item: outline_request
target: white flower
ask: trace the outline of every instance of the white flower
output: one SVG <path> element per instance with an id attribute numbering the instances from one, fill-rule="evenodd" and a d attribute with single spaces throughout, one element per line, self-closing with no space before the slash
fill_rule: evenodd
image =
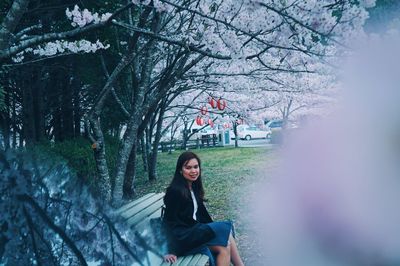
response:
<path id="1" fill-rule="evenodd" d="M 107 13 L 100 15 L 97 12 L 93 13 L 88 10 L 89 9 L 84 9 L 82 12 L 77 5 L 75 5 L 73 10 L 71 11 L 67 8 L 65 12 L 68 19 L 72 21 L 71 25 L 74 27 L 83 27 L 91 23 L 97 23 L 108 20 L 111 17 L 112 13 Z"/>
<path id="2" fill-rule="evenodd" d="M 98 13 L 97 12 L 93 14 L 93 22 L 95 23 L 99 23 L 101 20 Z"/>
<path id="3" fill-rule="evenodd" d="M 88 24 L 92 22 L 93 20 L 93 16 L 91 12 L 86 9 L 84 9 L 82 13 L 82 17 L 84 21 L 85 19 L 86 24 Z"/>
<path id="4" fill-rule="evenodd" d="M 102 14 L 101 19 L 101 21 L 105 21 L 109 19 L 111 17 L 112 13 L 104 13 L 106 14 Z"/>
<path id="5" fill-rule="evenodd" d="M 72 16 L 72 13 L 69 9 L 68 7 L 65 12 L 66 12 L 66 14 L 67 18 L 71 20 Z"/>

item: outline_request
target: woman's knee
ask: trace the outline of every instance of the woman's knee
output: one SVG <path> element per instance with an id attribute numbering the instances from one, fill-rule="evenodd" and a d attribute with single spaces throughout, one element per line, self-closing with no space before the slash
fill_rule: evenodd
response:
<path id="1" fill-rule="evenodd" d="M 227 247 L 221 246 L 213 246 L 209 247 L 211 251 L 218 254 L 219 255 L 231 256 L 230 255 L 230 246 L 228 245 Z"/>

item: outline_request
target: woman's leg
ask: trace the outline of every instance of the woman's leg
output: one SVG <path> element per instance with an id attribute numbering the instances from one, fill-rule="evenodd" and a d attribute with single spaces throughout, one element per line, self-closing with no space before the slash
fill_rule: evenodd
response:
<path id="1" fill-rule="evenodd" d="M 235 241 L 231 234 L 229 237 L 230 254 L 231 260 L 233 264 L 233 265 L 238 266 L 244 266 L 244 264 L 239 254 L 239 252 Z"/>
<path id="2" fill-rule="evenodd" d="M 185 253 L 184 255 L 190 255 L 201 254 L 205 255 L 209 257 L 209 266 L 216 266 L 215 262 L 214 257 L 210 250 L 207 246 L 200 246 L 202 247 L 195 248 L 190 251 Z"/>
<path id="3" fill-rule="evenodd" d="M 209 249 L 216 254 L 216 262 L 217 266 L 229 266 L 230 264 L 230 246 L 228 245 L 227 247 L 221 246 L 209 246 Z"/>

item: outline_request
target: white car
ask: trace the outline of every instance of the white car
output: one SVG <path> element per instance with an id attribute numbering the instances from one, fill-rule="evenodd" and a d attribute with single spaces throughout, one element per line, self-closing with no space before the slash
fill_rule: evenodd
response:
<path id="1" fill-rule="evenodd" d="M 200 136 L 207 135 L 216 135 L 217 133 L 217 132 L 216 128 L 211 128 L 208 126 L 204 128 L 203 129 L 198 131 L 198 135 L 200 139 L 202 137 Z"/>
<path id="2" fill-rule="evenodd" d="M 249 140 L 259 138 L 270 138 L 271 136 L 271 130 L 266 129 L 262 129 L 256 126 L 248 126 L 242 125 L 244 126 L 238 126 L 238 137 L 241 139 Z"/>

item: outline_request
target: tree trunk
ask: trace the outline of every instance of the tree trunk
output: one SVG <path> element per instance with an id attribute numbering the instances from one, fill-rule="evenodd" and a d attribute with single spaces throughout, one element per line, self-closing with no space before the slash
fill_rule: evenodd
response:
<path id="1" fill-rule="evenodd" d="M 235 136 L 235 148 L 236 148 L 240 147 L 238 145 L 238 138 L 237 127 L 238 125 L 235 121 L 233 124 L 233 129 Z"/>
<path id="2" fill-rule="evenodd" d="M 148 171 L 148 159 L 147 161 L 148 156 L 147 149 L 146 138 L 144 134 L 143 133 L 140 139 L 141 148 L 143 165 L 143 171 L 146 172 Z"/>
<path id="3" fill-rule="evenodd" d="M 148 181 L 155 181 L 157 178 L 157 161 L 158 151 L 157 153 L 158 145 L 159 141 L 154 141 L 153 145 L 153 149 L 150 154 L 149 161 Z M 157 142 L 157 147 L 155 146 L 156 144 Z"/>
<path id="4" fill-rule="evenodd" d="M 164 117 L 164 115 L 166 107 L 166 98 L 161 102 L 160 106 L 156 129 L 154 141 L 152 146 L 152 150 L 150 154 L 149 161 L 149 168 L 148 177 L 149 181 L 155 181 L 157 178 L 157 165 L 158 147 L 160 142 L 162 129 L 162 125 Z"/>
<path id="5" fill-rule="evenodd" d="M 126 199 L 132 199 L 135 195 L 134 182 L 136 178 L 136 173 L 137 165 L 136 161 L 137 153 L 137 143 L 138 142 L 134 143 L 130 153 L 128 162 L 125 174 L 123 186 L 123 198 Z"/>
<path id="6" fill-rule="evenodd" d="M 11 107 L 11 103 L 10 98 L 11 90 L 9 86 L 6 86 L 5 93 L 5 102 L 4 100 L 6 110 L 4 113 L 4 125 L 3 129 L 4 139 L 4 149 L 6 150 L 10 148 L 10 141 L 11 133 L 10 135 L 11 123 L 11 113 L 10 111 Z"/>
<path id="7" fill-rule="evenodd" d="M 182 140 L 183 140 L 182 145 L 182 149 L 185 150 L 186 150 L 187 146 L 188 136 L 188 124 L 185 120 L 184 122 L 184 126 Z"/>
<path id="8" fill-rule="evenodd" d="M 110 180 L 107 166 L 104 155 L 104 161 L 96 159 L 96 152 L 95 154 L 96 164 L 101 162 L 102 166 L 97 167 L 100 177 L 104 182 L 107 180 L 113 183 L 109 186 L 113 189 L 109 192 L 104 190 L 104 192 L 108 200 L 110 194 L 110 199 L 114 200 L 118 200 L 122 199 L 123 186 L 127 162 L 134 142 L 136 142 L 136 135 L 130 136 L 132 133 L 136 134 L 138 125 L 136 125 L 136 130 L 134 129 L 131 121 L 127 126 L 124 136 L 124 141 L 119 148 L 118 157 L 115 174 L 115 180 Z M 87 116 L 86 126 L 86 133 L 92 141 L 98 141 L 104 143 L 104 138 L 100 127 L 92 128 L 94 132 L 94 136 L 91 135 L 91 129 L 87 126 L 99 124 L 100 115 L 106 99 L 110 92 L 119 75 L 135 58 L 137 55 L 130 50 L 120 61 L 113 71 L 99 95 L 93 108 L 89 112 Z M 146 9 L 146 13 L 139 24 L 144 24 L 150 9 Z M 139 36 L 135 35 L 132 41 L 133 43 L 137 42 Z M 137 112 L 133 114 L 133 118 L 140 117 Z M 99 149 L 105 149 L 104 145 L 99 147 Z M 132 123 L 136 123 L 135 119 Z"/>
<path id="9" fill-rule="evenodd" d="M 24 80 L 23 84 L 22 93 L 22 107 L 23 111 L 22 111 L 23 139 L 25 140 L 25 144 L 27 145 L 31 145 L 35 142 L 36 138 L 35 129 L 35 123 L 34 116 L 32 87 L 30 85 L 29 87 L 31 75 L 27 77 L 30 80 Z"/>
<path id="10" fill-rule="evenodd" d="M 40 141 L 44 139 L 46 133 L 45 132 L 45 119 L 44 104 L 43 85 L 41 81 L 41 77 L 43 73 L 43 71 L 38 72 L 40 73 L 37 79 L 36 85 L 33 91 L 34 110 L 35 128 L 36 141 Z"/>
<path id="11" fill-rule="evenodd" d="M 110 179 L 106 156 L 106 152 L 104 138 L 99 121 L 91 120 L 91 127 L 96 138 L 96 143 L 92 143 L 92 147 L 94 151 L 94 155 L 98 177 L 96 181 L 96 187 L 97 191 L 105 201 L 110 202 L 112 198 L 112 182 Z"/>
<path id="12" fill-rule="evenodd" d="M 5 134 L 6 128 L 6 119 L 5 114 L 0 114 L 0 151 L 6 150 L 6 132 Z"/>
<path id="13" fill-rule="evenodd" d="M 52 117 L 51 126 L 53 129 L 54 141 L 62 141 L 63 139 L 62 128 L 62 116 L 61 109 L 62 101 L 61 97 L 62 93 L 62 88 L 59 86 L 61 86 L 57 72 L 53 71 L 52 73 L 51 71 L 51 80 L 49 84 L 49 86 L 53 88 L 50 92 L 49 98 L 53 104 L 52 111 Z"/>
<path id="14" fill-rule="evenodd" d="M 63 76 L 61 78 L 64 82 L 62 83 L 66 85 L 64 85 L 62 91 L 62 98 L 61 107 L 62 123 L 63 135 L 63 139 L 69 139 L 73 138 L 74 134 L 73 104 L 73 90 L 71 84 L 70 77 L 69 75 L 65 76 L 67 77 Z"/>
<path id="15" fill-rule="evenodd" d="M 73 115 L 74 133 L 74 137 L 82 136 L 81 135 L 81 116 L 80 103 L 79 90 L 75 87 L 74 86 L 73 97 Z"/>
<path id="16" fill-rule="evenodd" d="M 130 197 L 128 196 L 134 195 L 134 191 L 133 187 L 127 187 L 128 185 L 133 183 L 134 176 L 127 176 L 126 174 L 127 166 L 129 161 L 129 157 L 137 155 L 135 153 L 131 155 L 131 152 L 137 140 L 138 122 L 136 119 L 131 119 L 127 126 L 121 145 L 118 152 L 118 159 L 116 167 L 115 184 L 113 191 L 113 201 L 118 204 L 121 199 L 126 199 Z M 130 180 L 124 180 L 126 179 L 132 179 Z"/>
<path id="17" fill-rule="evenodd" d="M 146 135 L 145 141 L 146 139 L 145 146 L 145 151 L 147 166 L 147 172 L 149 169 L 149 164 L 151 151 L 152 145 L 152 132 L 150 122 L 148 126 L 146 127 L 144 131 L 145 131 L 145 137 Z"/>
<path id="18" fill-rule="evenodd" d="M 131 199 L 134 194 L 133 182 L 136 176 L 132 175 L 126 174 L 129 157 L 136 156 L 137 149 L 136 146 L 138 140 L 139 126 L 143 116 L 147 114 L 149 102 L 155 100 L 150 98 L 145 98 L 146 91 L 148 91 L 151 81 L 151 74 L 155 63 L 152 56 L 155 54 L 155 40 L 149 40 L 148 44 L 148 48 L 143 56 L 144 60 L 143 60 L 140 78 L 140 85 L 135 88 L 134 95 L 135 95 L 132 110 L 131 117 L 124 135 L 124 140 L 119 150 L 116 171 L 116 186 L 114 192 L 114 201 L 117 201 L 121 199 Z M 158 23 L 157 18 L 157 13 L 155 13 L 155 17 L 153 23 Z M 133 166 L 130 167 L 136 167 L 136 162 L 132 162 Z M 122 191 L 122 197 L 120 196 Z"/>
<path id="19" fill-rule="evenodd" d="M 16 96 L 13 96 L 12 99 L 12 133 L 13 131 L 12 140 L 12 147 L 15 149 L 17 146 L 17 134 L 19 133 L 18 131 L 17 122 L 16 122 L 17 120 L 16 115 L 17 117 L 16 104 L 16 100 L 17 102 Z M 14 92 L 13 95 L 17 93 L 15 92 Z"/>

